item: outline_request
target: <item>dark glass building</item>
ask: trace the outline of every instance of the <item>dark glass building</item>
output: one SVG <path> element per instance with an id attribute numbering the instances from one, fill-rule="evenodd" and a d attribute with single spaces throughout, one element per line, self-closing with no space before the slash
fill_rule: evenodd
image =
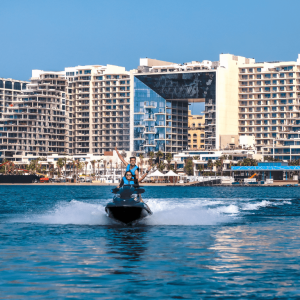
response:
<path id="1" fill-rule="evenodd" d="M 141 74 L 134 75 L 134 128 L 133 132 L 134 136 L 133 150 L 137 153 L 148 153 L 151 151 L 157 152 L 158 151 L 176 153 L 187 149 L 188 145 L 188 108 L 189 102 L 204 102 L 208 105 L 215 105 L 216 91 L 216 71 L 194 72 L 181 72 L 170 74 Z M 206 141 L 211 144 L 215 143 L 215 139 L 209 139 L 211 133 L 208 132 Z M 211 122 L 208 115 L 208 122 L 207 126 L 212 130 L 212 112 L 211 115 Z M 212 149 L 216 145 L 211 145 Z"/>

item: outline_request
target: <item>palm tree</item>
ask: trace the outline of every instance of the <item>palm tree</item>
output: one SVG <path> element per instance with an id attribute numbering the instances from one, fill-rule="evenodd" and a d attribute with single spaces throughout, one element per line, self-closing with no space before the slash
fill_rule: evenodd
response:
<path id="1" fill-rule="evenodd" d="M 73 165 L 73 161 L 69 161 L 68 164 L 70 172 L 70 176 L 71 176 L 71 172 Z"/>
<path id="2" fill-rule="evenodd" d="M 111 171 L 111 177 L 112 175 L 112 160 L 110 160 L 109 163 L 110 163 Z"/>
<path id="3" fill-rule="evenodd" d="M 153 162 L 153 159 L 155 155 L 153 151 L 150 151 L 148 154 L 149 158 L 150 156 L 149 162 L 151 166 Z"/>
<path id="4" fill-rule="evenodd" d="M 64 165 L 64 161 L 63 158 L 59 158 L 57 161 L 57 163 L 56 163 L 58 167 L 59 172 L 58 173 L 58 177 L 60 177 L 61 173 L 61 167 L 62 169 Z"/>
<path id="5" fill-rule="evenodd" d="M 104 175 L 106 175 L 106 160 L 103 160 L 104 168 Z"/>
<path id="6" fill-rule="evenodd" d="M 65 178 L 66 176 L 66 171 L 67 159 L 65 156 L 63 159 L 65 171 Z"/>
<path id="7" fill-rule="evenodd" d="M 163 152 L 159 151 L 156 153 L 156 156 L 159 160 L 159 164 L 160 162 L 160 158 L 164 156 Z"/>
<path id="8" fill-rule="evenodd" d="M 51 168 L 52 170 L 52 179 L 53 177 L 54 167 L 52 163 L 50 162 L 48 162 L 49 170 L 49 176 L 51 176 Z"/>
<path id="9" fill-rule="evenodd" d="M 207 165 L 207 167 L 212 171 L 210 171 L 212 174 L 213 163 L 211 159 L 209 159 Z"/>
<path id="10" fill-rule="evenodd" d="M 172 159 L 172 154 L 171 153 L 167 153 L 166 155 L 166 159 L 168 163 L 168 170 L 170 170 L 170 166 Z"/>
<path id="11" fill-rule="evenodd" d="M 88 163 L 89 162 L 85 161 L 85 176 L 87 176 L 87 167 Z"/>
<path id="12" fill-rule="evenodd" d="M 162 172 L 165 168 L 165 164 L 162 162 L 161 161 L 158 165 L 159 172 L 160 170 Z"/>
<path id="13" fill-rule="evenodd" d="M 197 164 L 197 169 L 200 173 L 200 177 L 201 175 L 201 171 L 205 170 L 204 169 L 203 165 L 201 164 Z"/>
<path id="14" fill-rule="evenodd" d="M 98 173 L 98 180 L 100 175 L 99 167 L 100 169 L 100 164 L 101 160 L 97 160 L 98 164 L 97 163 Z"/>
<path id="15" fill-rule="evenodd" d="M 95 177 L 95 165 L 96 161 L 94 160 L 91 161 L 91 162 L 93 170 L 93 173 Z"/>
<path id="16" fill-rule="evenodd" d="M 76 171 L 75 178 L 77 184 L 78 173 L 79 163 L 79 161 L 77 160 L 75 160 L 75 164 L 74 164 Z"/>
<path id="17" fill-rule="evenodd" d="M 221 159 L 220 161 L 219 159 L 215 161 L 214 166 L 216 166 L 217 170 L 218 172 L 219 170 L 222 166 L 222 164 Z"/>

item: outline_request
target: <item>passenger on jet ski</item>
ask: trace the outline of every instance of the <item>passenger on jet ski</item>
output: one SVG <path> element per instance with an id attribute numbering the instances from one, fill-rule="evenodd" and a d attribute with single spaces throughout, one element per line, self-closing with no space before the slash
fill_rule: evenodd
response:
<path id="1" fill-rule="evenodd" d="M 147 171 L 146 172 L 141 178 L 137 179 L 133 178 L 132 173 L 131 171 L 127 171 L 125 172 L 125 176 L 121 179 L 120 183 L 117 188 L 119 188 L 123 186 L 124 185 L 134 185 L 138 187 L 139 183 L 146 177 L 149 172 L 151 168 L 151 166 L 149 166 Z M 141 202 L 143 202 L 141 195 L 138 195 Z"/>
<path id="2" fill-rule="evenodd" d="M 124 164 L 126 167 L 126 172 L 129 171 L 133 174 L 132 175 L 133 179 L 139 179 L 139 168 L 136 164 L 136 157 L 130 157 L 130 163 L 126 162 L 117 149 L 117 147 L 115 147 L 115 150 L 119 158 Z"/>

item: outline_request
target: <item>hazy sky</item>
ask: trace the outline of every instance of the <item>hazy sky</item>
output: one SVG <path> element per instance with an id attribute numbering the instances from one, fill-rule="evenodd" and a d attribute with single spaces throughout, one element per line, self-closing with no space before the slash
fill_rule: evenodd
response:
<path id="1" fill-rule="evenodd" d="M 23 0 L 0 1 L 0 22 L 1 34 L 0 77 L 27 80 L 31 77 L 31 69 L 61 70 L 69 66 L 92 64 L 113 64 L 124 66 L 128 69 L 137 68 L 140 57 L 149 57 L 179 63 L 195 60 L 218 60 L 219 53 L 229 53 L 254 58 L 258 61 L 295 60 L 300 52 L 299 25 L 299 17 L 300 1 L 276 0 L 227 1 L 199 0 L 117 0 L 87 0 L 83 1 L 57 0 L 46 1 Z"/>

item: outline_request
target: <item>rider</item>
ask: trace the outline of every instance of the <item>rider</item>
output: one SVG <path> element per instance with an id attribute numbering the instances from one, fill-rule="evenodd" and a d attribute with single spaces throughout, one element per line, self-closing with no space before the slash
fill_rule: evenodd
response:
<path id="1" fill-rule="evenodd" d="M 134 179 L 131 171 L 127 171 L 125 172 L 125 176 L 121 179 L 120 183 L 117 188 L 119 188 L 123 186 L 124 185 L 137 185 L 146 177 L 149 172 L 151 168 L 151 166 L 149 166 L 148 169 L 144 175 L 138 179 Z"/>
<path id="2" fill-rule="evenodd" d="M 136 157 L 130 157 L 130 163 L 126 162 L 122 156 L 120 154 L 117 149 L 117 147 L 115 147 L 115 150 L 119 158 L 124 164 L 126 167 L 126 172 L 129 171 L 133 174 L 132 175 L 133 179 L 139 179 L 139 168 L 140 167 L 136 166 Z"/>

